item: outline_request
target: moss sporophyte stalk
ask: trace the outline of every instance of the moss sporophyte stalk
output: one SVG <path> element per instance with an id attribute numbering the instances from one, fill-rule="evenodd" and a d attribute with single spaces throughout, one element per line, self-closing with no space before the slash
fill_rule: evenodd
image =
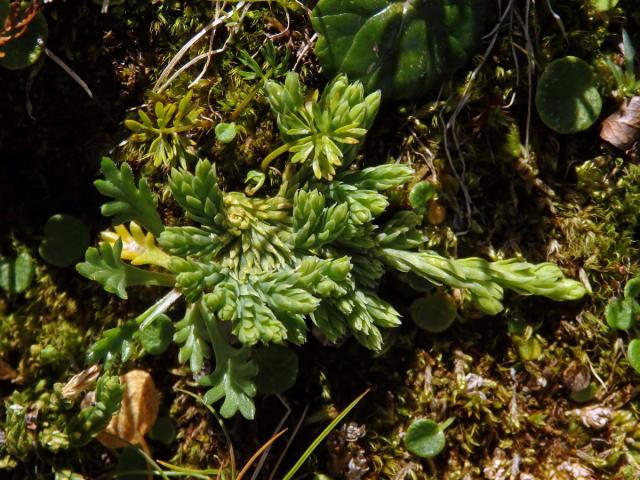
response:
<path id="1" fill-rule="evenodd" d="M 322 96 L 316 93 L 305 99 L 296 74 L 290 73 L 283 84 L 269 80 L 265 89 L 285 144 L 264 160 L 265 168 L 276 155 L 291 153 L 276 190 L 263 196 L 234 191 L 226 192 L 219 187 L 215 165 L 203 158 L 192 167 L 173 168 L 167 180 L 174 200 L 185 212 L 184 224 L 165 225 L 156 208 L 156 198 L 144 179 L 136 182 L 129 164 L 116 165 L 108 158 L 102 159 L 102 177 L 95 185 L 109 199 L 101 213 L 114 219 L 115 228 L 103 233 L 100 247 L 87 249 L 85 261 L 76 267 L 81 274 L 102 284 L 105 290 L 125 300 L 131 287 L 155 285 L 168 288 L 168 293 L 140 316 L 106 332 L 89 353 L 90 362 L 104 361 L 108 371 L 117 357 L 127 360 L 138 343 L 150 345 L 164 344 L 167 335 L 180 347 L 179 358 L 207 389 L 204 399 L 210 404 L 223 400 L 219 412 L 227 418 L 239 411 L 246 419 L 255 417 L 256 376 L 271 365 L 258 363 L 253 351 L 261 345 L 304 344 L 311 324 L 333 343 L 350 334 L 368 349 L 379 350 L 383 347 L 382 330 L 400 325 L 401 317 L 394 307 L 380 296 L 379 285 L 387 270 L 401 272 L 404 280 L 420 279 L 466 291 L 479 310 L 491 315 L 501 312 L 504 288 L 525 295 L 540 295 L 556 300 L 575 300 L 586 293 L 581 283 L 564 277 L 560 269 L 552 263 L 533 264 L 517 259 L 490 262 L 480 258 L 447 258 L 424 248 L 426 240 L 419 227 L 422 219 L 413 211 L 389 211 L 387 192 L 412 180 L 414 171 L 404 164 L 386 164 L 360 169 L 353 166 L 358 150 L 376 114 L 380 99 L 379 92 L 365 97 L 361 83 L 349 83 L 344 75 L 331 82 Z M 181 320 L 165 328 L 151 328 L 157 322 L 167 323 L 165 313 L 181 297 L 187 303 Z"/>

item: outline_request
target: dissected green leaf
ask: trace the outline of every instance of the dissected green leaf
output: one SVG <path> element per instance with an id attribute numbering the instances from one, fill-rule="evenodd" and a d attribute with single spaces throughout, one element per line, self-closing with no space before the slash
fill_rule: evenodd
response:
<path id="1" fill-rule="evenodd" d="M 121 260 L 122 240 L 118 239 L 113 248 L 107 243 L 102 243 L 99 248 L 89 248 L 85 255 L 85 262 L 77 264 L 76 269 L 80 274 L 103 285 L 106 291 L 117 295 L 123 299 L 127 298 L 126 287 L 140 285 L 147 285 L 174 286 L 176 278 L 172 275 L 140 269 L 125 263 Z"/>
<path id="2" fill-rule="evenodd" d="M 401 99 L 416 97 L 435 90 L 444 78 L 465 64 L 476 49 L 483 27 L 487 2 L 483 0 L 439 0 L 423 1 L 387 0 L 320 0 L 313 11 L 313 25 L 319 36 L 316 46 L 316 52 L 326 74 L 330 76 L 340 73 L 346 73 L 351 80 L 361 80 L 369 92 L 380 89 L 386 99 L 396 98 Z"/>
<path id="3" fill-rule="evenodd" d="M 178 358 L 180 363 L 184 363 L 188 360 L 191 371 L 195 373 L 200 373 L 205 359 L 209 359 L 211 355 L 211 348 L 208 342 L 208 334 L 199 309 L 196 305 L 190 305 L 187 310 L 183 319 L 176 324 L 176 332 L 173 340 L 180 345 L 181 345 Z"/>
<path id="4" fill-rule="evenodd" d="M 39 250 L 40 255 L 44 260 L 53 265 L 60 267 L 66 267 L 73 264 L 83 257 L 83 255 L 89 244 L 89 232 L 85 225 L 76 217 L 70 215 L 60 214 L 56 214 L 49 218 L 44 228 L 44 238 L 40 245 Z"/>
<path id="5" fill-rule="evenodd" d="M 136 186 L 131 168 L 128 164 L 124 163 L 118 169 L 112 160 L 105 157 L 101 163 L 101 172 L 105 178 L 93 182 L 101 194 L 115 199 L 103 205 L 101 211 L 104 216 L 112 217 L 115 225 L 134 221 L 143 226 L 156 237 L 162 232 L 164 226 L 156 209 L 156 202 L 144 178 L 139 181 L 138 186 Z"/>
<path id="6" fill-rule="evenodd" d="M 138 120 L 130 118 L 124 121 L 126 127 L 134 133 L 130 138 L 131 142 L 147 144 L 145 157 L 151 157 L 155 166 L 176 164 L 175 160 L 179 159 L 182 166 L 186 167 L 187 161 L 193 154 L 193 149 L 195 142 L 187 132 L 198 127 L 199 118 L 203 110 L 193 99 L 193 91 L 190 90 L 180 99 L 179 103 L 164 103 L 160 101 L 156 101 L 150 115 L 143 109 L 138 110 Z"/>
<path id="7" fill-rule="evenodd" d="M 577 57 L 568 56 L 553 61 L 547 66 L 539 80 L 536 93 L 536 107 L 541 118 L 548 127 L 562 134 L 575 133 L 589 128 L 598 120 L 602 107 L 602 100 L 597 88 L 595 75 L 590 65 Z"/>
<path id="8" fill-rule="evenodd" d="M 87 354 L 87 364 L 93 364 L 102 361 L 107 367 L 118 355 L 124 363 L 130 358 L 133 352 L 133 346 L 138 328 L 135 320 L 130 320 L 122 325 L 105 331 L 102 336 L 89 350 Z"/>
<path id="9" fill-rule="evenodd" d="M 244 346 L 238 349 L 232 347 L 228 344 L 213 317 L 205 312 L 206 308 L 199 304 L 199 309 L 202 313 L 209 340 L 213 347 L 216 365 L 212 373 L 201 378 L 199 384 L 209 387 L 204 397 L 205 402 L 211 404 L 225 398 L 220 409 L 220 414 L 226 418 L 231 418 L 238 410 L 246 419 L 253 419 L 255 414 L 255 406 L 252 399 L 256 394 L 256 388 L 253 380 L 259 370 L 250 357 L 250 350 Z"/>

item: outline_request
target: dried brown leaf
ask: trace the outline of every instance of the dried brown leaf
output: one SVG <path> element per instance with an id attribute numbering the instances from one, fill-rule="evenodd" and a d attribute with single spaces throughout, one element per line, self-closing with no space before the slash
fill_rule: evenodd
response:
<path id="1" fill-rule="evenodd" d="M 97 438 L 102 445 L 109 448 L 123 448 L 131 444 L 141 444 L 147 451 L 147 446 L 144 436 L 151 429 L 157 418 L 159 406 L 159 395 L 152 378 L 145 370 L 133 370 L 120 377 L 120 382 L 125 388 L 122 404 L 118 413 L 112 417 L 108 426 Z"/>
<path id="2" fill-rule="evenodd" d="M 10 364 L 2 359 L 0 359 L 0 380 L 13 380 L 18 377 L 18 372 L 12 368 Z"/>
<path id="3" fill-rule="evenodd" d="M 623 150 L 629 150 L 640 137 L 640 96 L 634 96 L 623 103 L 617 111 L 612 114 L 603 121 L 600 137 L 614 146 Z"/>
<path id="4" fill-rule="evenodd" d="M 73 376 L 62 388 L 61 393 L 65 399 L 70 400 L 74 398 L 83 391 L 93 387 L 100 373 L 100 369 L 99 365 L 94 365 Z"/>

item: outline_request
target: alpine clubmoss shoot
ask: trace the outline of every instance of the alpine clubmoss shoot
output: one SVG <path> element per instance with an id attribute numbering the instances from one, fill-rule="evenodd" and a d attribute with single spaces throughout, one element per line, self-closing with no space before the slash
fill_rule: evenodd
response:
<path id="1" fill-rule="evenodd" d="M 452 259 L 424 249 L 426 239 L 419 229 L 420 217 L 411 211 L 388 212 L 387 190 L 406 184 L 413 176 L 412 168 L 395 163 L 360 169 L 347 168 L 355 159 L 358 144 L 351 141 L 331 141 L 347 134 L 363 137 L 377 112 L 379 93 L 364 99 L 360 84 L 349 84 L 343 75 L 331 83 L 321 101 L 317 95 L 303 104 L 297 77 L 290 73 L 285 84 L 267 83 L 267 91 L 283 137 L 295 144 L 278 190 L 266 196 L 248 196 L 243 192 L 224 192 L 219 187 L 215 166 L 206 160 L 198 160 L 193 173 L 184 168 L 173 168 L 169 180 L 172 197 L 187 215 L 184 225 L 163 225 L 157 212 L 155 199 L 143 180 L 137 186 L 130 167 L 123 163 L 119 169 L 106 157 L 102 163 L 103 180 L 95 182 L 100 192 L 114 199 L 103 206 L 103 213 L 115 217 L 115 223 L 131 222 L 130 227 L 119 225 L 104 234 L 100 249 L 90 248 L 77 270 L 85 276 L 102 284 L 106 290 L 126 300 L 129 286 L 157 285 L 171 288 L 169 293 L 136 319 L 110 332 L 92 349 L 90 359 L 110 361 L 117 352 L 125 358 L 142 331 L 182 297 L 187 301 L 184 317 L 175 326 L 174 340 L 180 347 L 180 362 L 187 362 L 200 384 L 209 388 L 204 397 L 208 403 L 224 400 L 219 412 L 228 418 L 238 411 L 247 418 L 254 418 L 257 367 L 252 349 L 259 344 L 304 344 L 311 323 L 332 343 L 349 334 L 368 349 L 379 350 L 383 347 L 382 329 L 397 327 L 402 319 L 394 307 L 378 295 L 380 281 L 387 270 L 396 270 L 432 283 L 466 290 L 475 305 L 488 315 L 501 312 L 504 288 L 526 295 L 537 294 L 556 300 L 575 300 L 586 293 L 581 283 L 565 278 L 558 266 L 548 263 L 534 265 L 517 259 L 489 262 L 480 258 Z M 205 366 L 206 359 L 214 361 L 212 370 Z"/>

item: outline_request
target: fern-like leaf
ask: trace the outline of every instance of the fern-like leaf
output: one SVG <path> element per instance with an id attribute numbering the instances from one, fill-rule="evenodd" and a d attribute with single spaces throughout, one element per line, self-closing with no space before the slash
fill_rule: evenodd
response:
<path id="1" fill-rule="evenodd" d="M 99 249 L 89 248 L 85 255 L 85 262 L 79 263 L 76 267 L 77 271 L 82 275 L 101 284 L 106 291 L 116 294 L 123 299 L 127 298 L 126 288 L 130 286 L 143 285 L 173 286 L 176 278 L 172 275 L 148 271 L 133 267 L 123 262 L 121 256 L 123 245 L 122 240 L 118 239 L 113 246 L 105 242 L 100 245 Z"/>
<path id="2" fill-rule="evenodd" d="M 131 221 L 135 221 L 142 225 L 155 236 L 159 235 L 164 227 L 156 208 L 156 202 L 145 180 L 141 179 L 136 187 L 132 170 L 128 164 L 123 163 L 119 170 L 111 159 L 104 157 L 101 163 L 101 172 L 105 178 L 93 182 L 100 193 L 114 199 L 102 206 L 102 215 L 113 218 L 114 225 L 121 224 Z"/>

